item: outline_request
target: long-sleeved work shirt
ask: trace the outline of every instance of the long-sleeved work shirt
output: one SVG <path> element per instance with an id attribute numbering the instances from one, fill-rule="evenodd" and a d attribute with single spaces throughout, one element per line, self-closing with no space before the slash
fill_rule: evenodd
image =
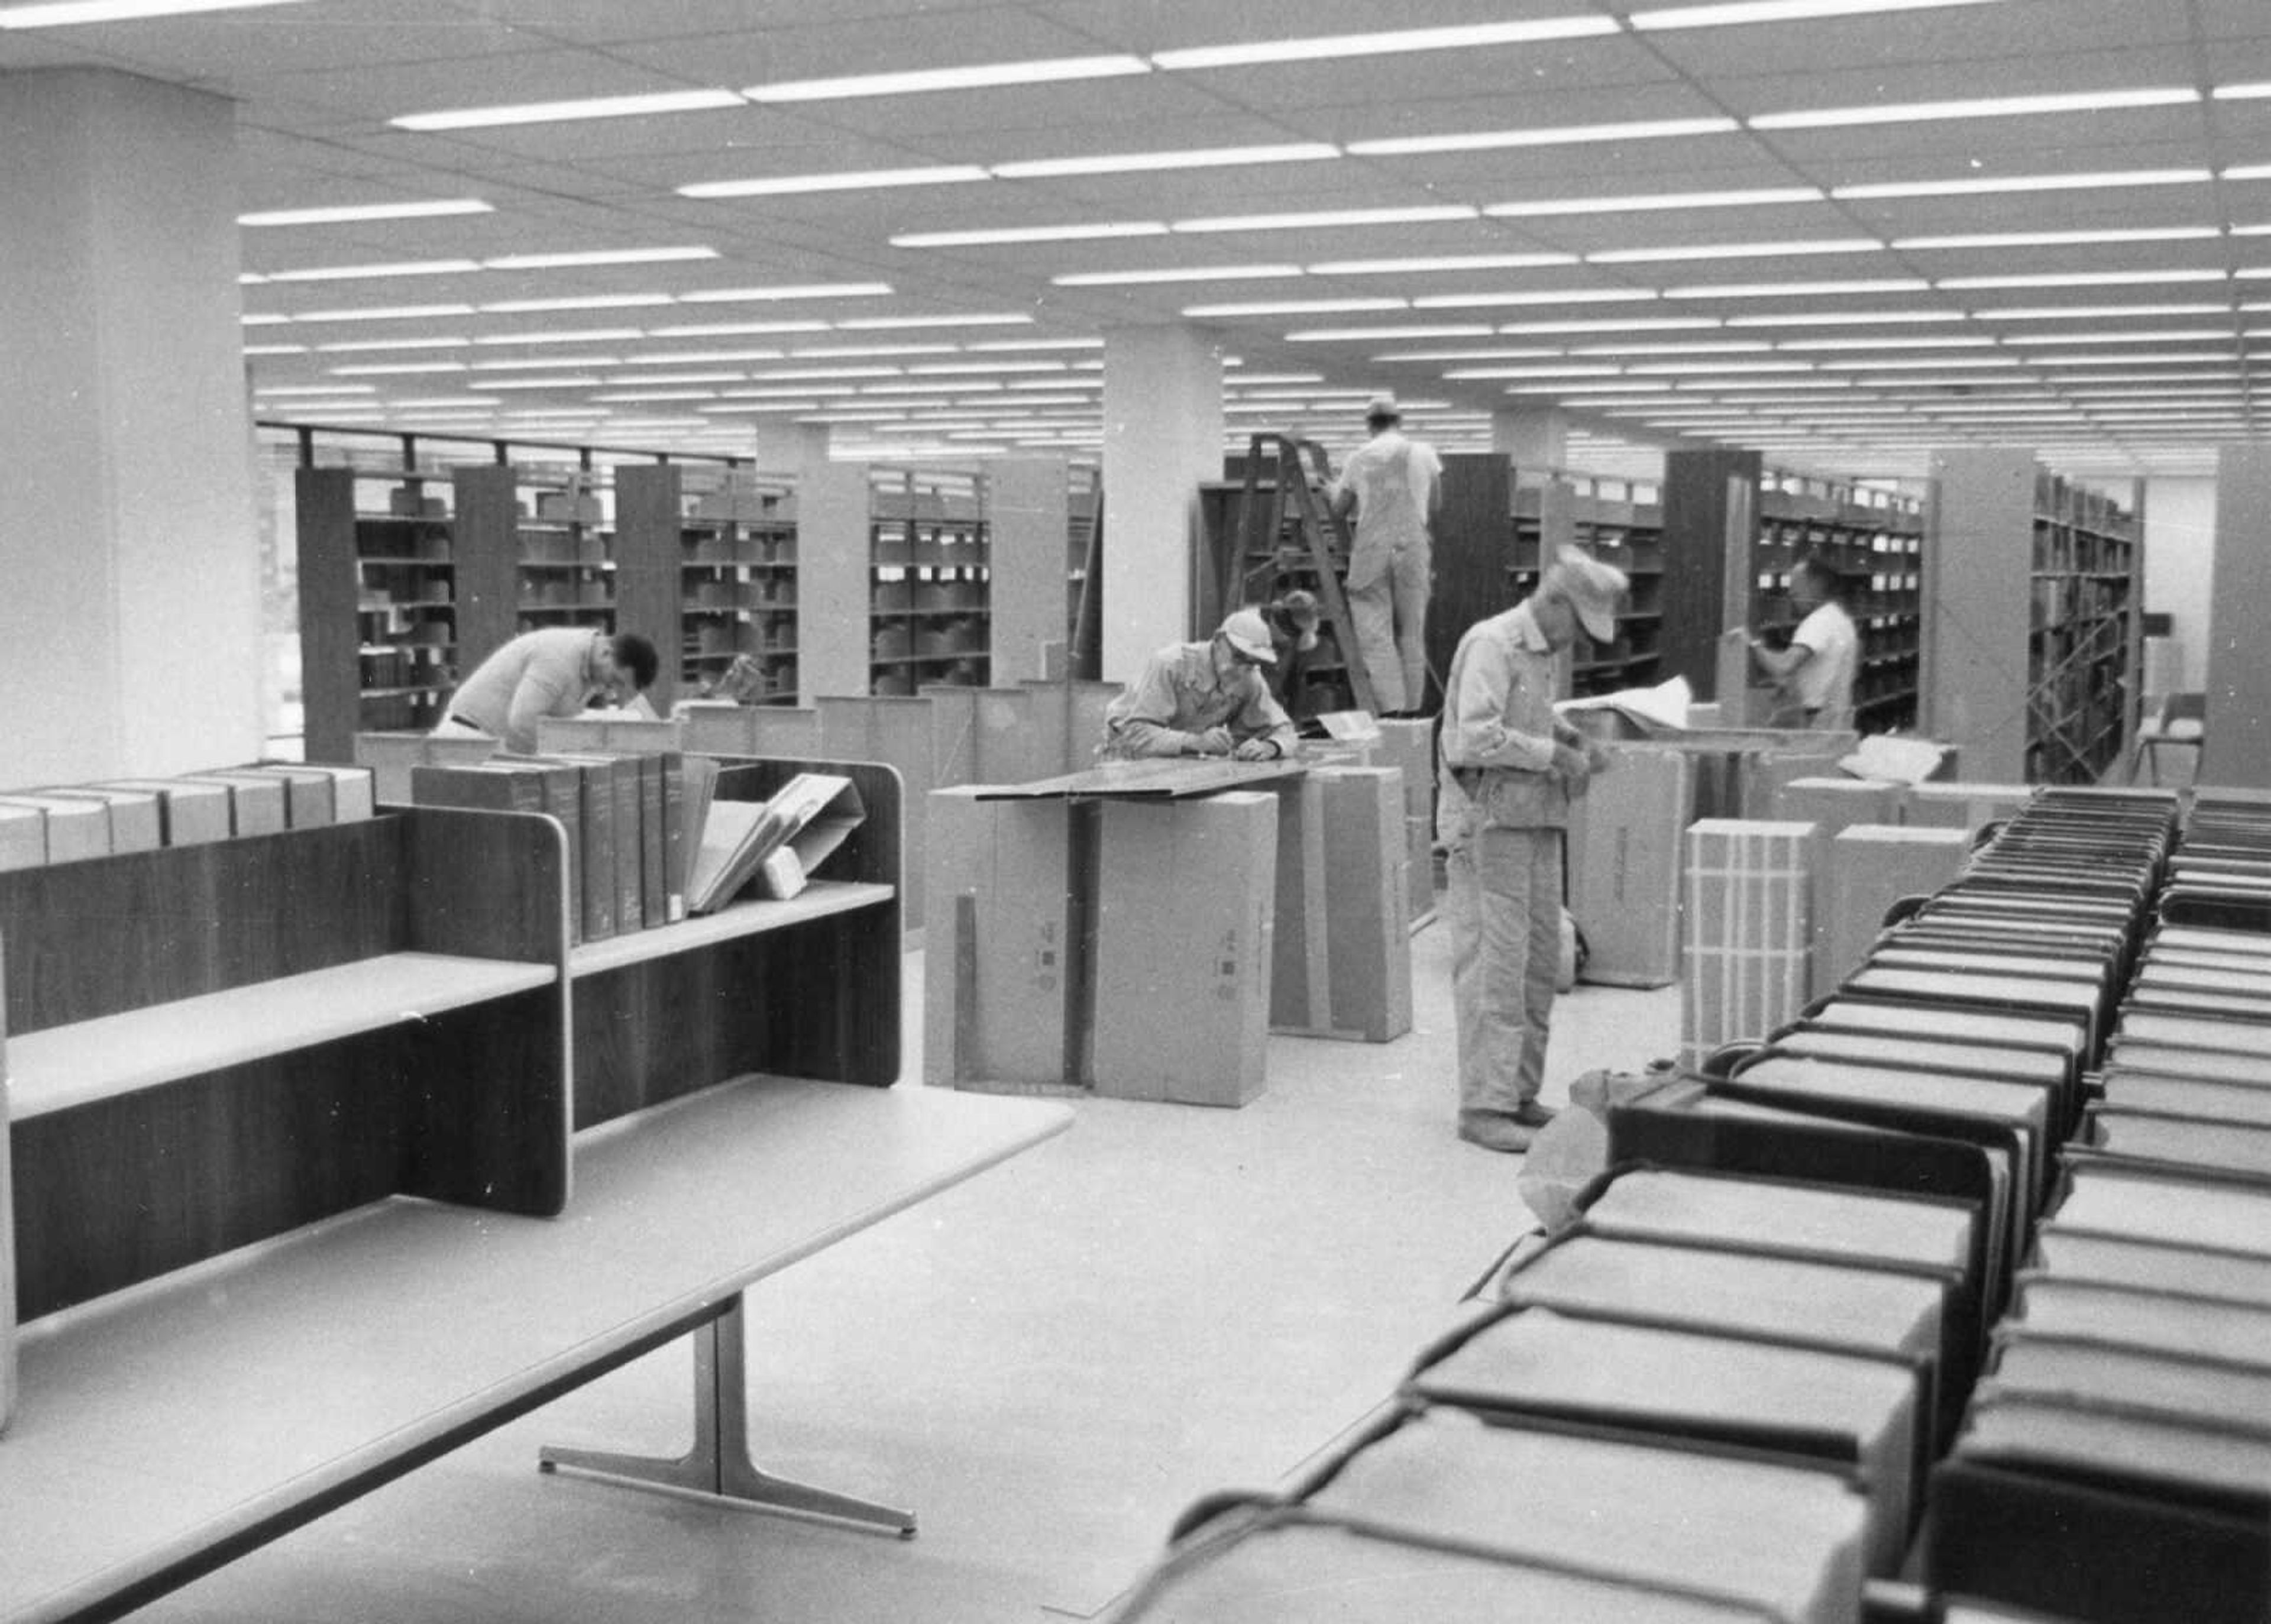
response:
<path id="1" fill-rule="evenodd" d="M 1170 644 L 1151 656 L 1136 680 L 1108 706 L 1101 756 L 1122 759 L 1200 754 L 1199 736 L 1217 726 L 1227 727 L 1234 745 L 1254 738 L 1270 738 L 1282 755 L 1290 754 L 1298 740 L 1285 711 L 1272 697 L 1259 669 L 1239 666 L 1225 676 L 1217 676 L 1210 642 Z"/>
<path id="2" fill-rule="evenodd" d="M 1525 601 L 1470 627 L 1457 644 L 1446 681 L 1439 750 L 1438 837 L 1448 846 L 1463 845 L 1476 827 L 1560 828 L 1568 823 L 1569 796 L 1567 786 L 1551 773 L 1556 744 L 1574 741 L 1576 731 L 1557 719 L 1552 709 L 1555 683 L 1554 654 Z"/>

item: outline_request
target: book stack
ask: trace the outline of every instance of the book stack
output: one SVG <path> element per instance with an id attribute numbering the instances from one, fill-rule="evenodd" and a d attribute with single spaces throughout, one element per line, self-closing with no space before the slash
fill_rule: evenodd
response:
<path id="1" fill-rule="evenodd" d="M 123 778 L 0 793 L 0 870 L 54 864 L 369 818 L 375 811 L 372 774 L 364 768 L 264 763 L 165 778 Z"/>

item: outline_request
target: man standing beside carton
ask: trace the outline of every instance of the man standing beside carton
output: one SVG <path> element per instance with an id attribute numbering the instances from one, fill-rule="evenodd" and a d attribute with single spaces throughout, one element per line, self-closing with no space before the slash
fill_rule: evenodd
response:
<path id="1" fill-rule="evenodd" d="M 1452 934 L 1461 1138 L 1494 1151 L 1521 1152 L 1554 1114 L 1538 1102 L 1560 953 L 1563 839 L 1571 802 L 1608 756 L 1554 714 L 1555 656 L 1582 630 L 1600 643 L 1613 638 L 1616 606 L 1628 585 L 1623 572 L 1569 549 L 1549 566 L 1530 598 L 1469 628 L 1460 639 L 1447 677 L 1438 751 L 1437 838 L 1448 853 L 1445 916 Z"/>

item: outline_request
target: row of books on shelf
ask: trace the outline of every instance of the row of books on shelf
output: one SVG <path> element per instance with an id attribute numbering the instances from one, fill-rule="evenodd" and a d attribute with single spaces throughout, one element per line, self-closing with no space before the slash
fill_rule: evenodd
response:
<path id="1" fill-rule="evenodd" d="M 375 807 L 372 774 L 361 767 L 263 763 L 166 777 L 127 778 L 0 793 L 0 870 L 21 868 L 356 821 L 372 816 Z"/>
<path id="2" fill-rule="evenodd" d="M 638 749 L 573 748 L 580 728 L 540 737 L 539 754 L 494 753 L 475 760 L 414 761 L 407 770 L 411 804 L 541 813 L 555 818 L 567 836 L 570 939 L 591 942 L 714 912 L 752 889 L 771 899 L 793 898 L 864 815 L 856 792 L 845 777 L 801 773 L 766 801 L 742 801 L 715 797 L 721 761 L 658 742 L 677 738 L 674 725 L 658 722 Z M 635 737 L 646 731 L 637 724 L 614 723 L 618 736 Z"/>

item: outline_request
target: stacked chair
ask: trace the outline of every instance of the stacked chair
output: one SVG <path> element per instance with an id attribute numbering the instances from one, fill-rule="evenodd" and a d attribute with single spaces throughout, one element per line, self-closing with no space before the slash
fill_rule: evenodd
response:
<path id="1" fill-rule="evenodd" d="M 1556 1234 L 1521 1237 L 1386 1404 L 1273 1491 L 1214 1494 L 1188 1510 L 1113 1624 L 1509 1620 L 1865 1621 L 2261 1621 L 2271 1602 L 2271 802 L 2161 792 L 2045 790 L 1979 841 L 1955 883 L 1896 908 L 1861 962 L 1791 1023 L 1611 1110 L 1609 1165 Z"/>

